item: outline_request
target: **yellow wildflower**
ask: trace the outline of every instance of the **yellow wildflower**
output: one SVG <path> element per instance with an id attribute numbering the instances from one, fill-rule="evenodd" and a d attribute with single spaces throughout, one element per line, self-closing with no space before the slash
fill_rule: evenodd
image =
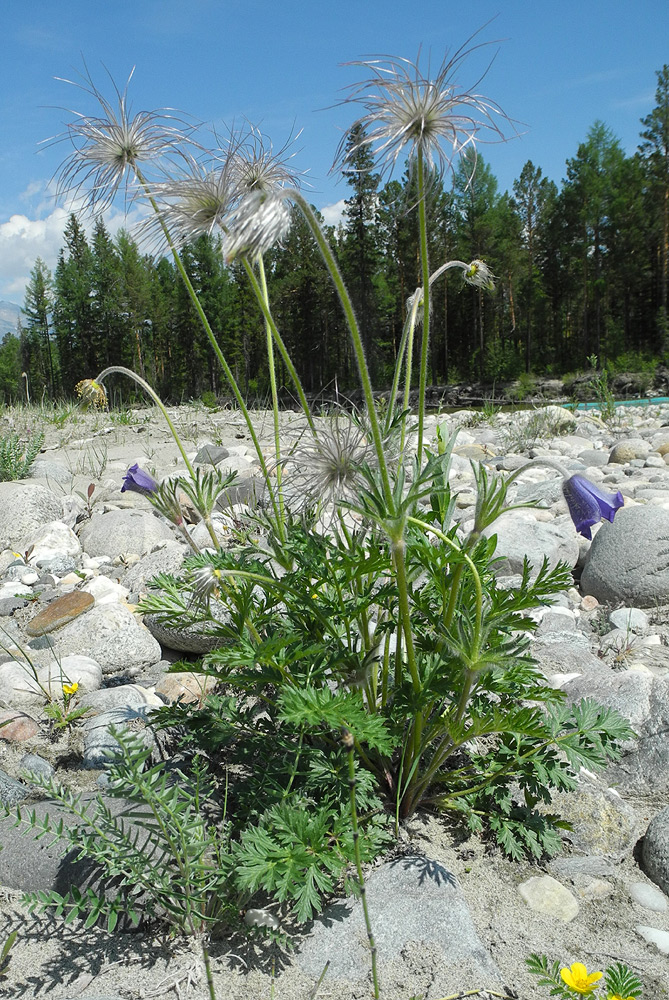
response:
<path id="1" fill-rule="evenodd" d="M 63 683 L 62 687 L 64 695 L 71 697 L 77 692 L 79 685 L 77 681 L 70 683 Z"/>
<path id="2" fill-rule="evenodd" d="M 632 996 L 625 998 L 622 997 L 618 994 L 609 994 L 606 1000 L 636 1000 L 636 998 Z"/>
<path id="3" fill-rule="evenodd" d="M 579 962 L 573 963 L 569 968 L 561 968 L 560 973 L 561 977 L 569 989 L 581 994 L 586 994 L 591 993 L 595 988 L 595 984 L 602 978 L 603 972 L 594 972 L 588 975 L 586 966 Z"/>

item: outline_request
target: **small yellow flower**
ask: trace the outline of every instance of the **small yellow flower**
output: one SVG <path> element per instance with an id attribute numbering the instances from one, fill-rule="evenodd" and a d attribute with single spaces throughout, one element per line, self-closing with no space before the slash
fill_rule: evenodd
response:
<path id="1" fill-rule="evenodd" d="M 595 989 L 595 985 L 603 976 L 603 972 L 594 972 L 588 975 L 586 966 L 579 962 L 573 963 L 569 968 L 561 968 L 560 973 L 561 977 L 568 988 L 580 994 L 586 994 L 590 993 Z"/>
<path id="2" fill-rule="evenodd" d="M 92 379 L 84 379 L 77 383 L 75 387 L 75 392 L 79 397 L 82 405 L 86 408 L 90 407 L 103 409 L 107 404 L 107 396 L 104 387 L 99 383 Z"/>
<path id="3" fill-rule="evenodd" d="M 632 996 L 625 998 L 622 997 L 618 994 L 609 994 L 606 1000 L 636 1000 L 636 998 Z"/>
<path id="4" fill-rule="evenodd" d="M 63 683 L 62 688 L 64 695 L 69 697 L 73 696 L 77 692 L 79 685 L 77 681 L 70 683 Z"/>

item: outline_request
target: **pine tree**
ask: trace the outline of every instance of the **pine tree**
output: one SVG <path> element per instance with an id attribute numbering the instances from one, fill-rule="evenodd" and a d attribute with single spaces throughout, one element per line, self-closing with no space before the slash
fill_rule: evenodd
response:
<path id="1" fill-rule="evenodd" d="M 53 323 L 56 335 L 63 388 L 69 393 L 80 379 L 93 376 L 98 372 L 97 357 L 92 340 L 94 321 L 92 305 L 93 297 L 93 257 L 83 229 L 74 214 L 71 214 L 65 229 L 65 246 L 61 251 L 55 273 L 55 298 L 53 316 Z"/>
<path id="2" fill-rule="evenodd" d="M 41 392 L 44 387 L 48 387 L 53 400 L 56 394 L 56 366 L 54 362 L 51 327 L 51 317 L 53 302 L 53 283 L 50 270 L 42 259 L 38 257 L 33 268 L 26 288 L 23 312 L 25 317 L 24 334 L 24 355 L 26 359 L 25 371 L 28 371 L 35 390 Z"/>
<path id="3" fill-rule="evenodd" d="M 547 210 L 555 195 L 555 185 L 542 175 L 542 170 L 530 161 L 526 161 L 519 178 L 513 183 L 514 199 L 514 206 L 520 221 L 520 242 L 525 259 L 524 278 L 522 289 L 524 305 L 522 322 L 525 332 L 525 371 L 530 372 L 532 363 L 532 354 L 535 314 L 537 299 L 543 295 L 539 262 L 541 236 Z"/>
<path id="4" fill-rule="evenodd" d="M 346 151 L 350 156 L 343 174 L 353 191 L 353 196 L 345 200 L 343 237 L 340 243 L 339 251 L 343 275 L 355 309 L 368 365 L 373 375 L 376 363 L 374 339 L 377 327 L 376 277 L 380 265 L 378 242 L 377 219 L 379 175 L 372 172 L 374 161 L 368 146 L 364 141 L 366 134 L 363 126 L 358 123 L 353 127 L 348 138 Z"/>
<path id="5" fill-rule="evenodd" d="M 657 72 L 656 106 L 650 114 L 641 120 L 645 130 L 641 133 L 642 141 L 639 148 L 648 166 L 652 194 L 658 215 L 658 227 L 657 241 L 659 245 L 660 266 L 659 271 L 659 303 L 658 324 L 664 343 L 665 357 L 669 350 L 669 323 L 668 306 L 669 284 L 669 64 L 665 64 L 661 70 Z"/>

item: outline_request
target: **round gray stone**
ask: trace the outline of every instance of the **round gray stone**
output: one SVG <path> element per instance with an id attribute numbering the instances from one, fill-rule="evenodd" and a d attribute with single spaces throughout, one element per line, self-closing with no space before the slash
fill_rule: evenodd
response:
<path id="1" fill-rule="evenodd" d="M 7 548 L 15 549 L 20 542 L 42 525 L 60 518 L 62 510 L 60 500 L 40 484 L 27 484 L 16 482 L 0 482 L 0 549 Z"/>
<path id="2" fill-rule="evenodd" d="M 81 546 L 89 556 L 109 556 L 113 558 L 132 551 L 143 555 L 149 552 L 160 542 L 175 539 L 172 530 L 165 520 L 154 515 L 151 510 L 124 509 L 110 511 L 104 514 L 95 515 L 83 525 L 80 534 Z"/>
<path id="3" fill-rule="evenodd" d="M 527 558 L 532 568 L 532 576 L 536 576 L 540 569 L 544 558 L 548 559 L 549 566 L 553 567 L 562 560 L 572 567 L 576 565 L 579 553 L 578 541 L 568 518 L 557 518 L 549 522 L 539 521 L 526 511 L 516 510 L 501 515 L 484 533 L 488 537 L 496 534 L 497 540 L 496 556 L 501 558 L 501 562 L 496 570 L 501 576 L 522 572 L 524 559 Z"/>
<path id="4" fill-rule="evenodd" d="M 143 627 L 127 606 L 117 604 L 94 606 L 85 614 L 59 629 L 56 634 L 58 657 L 82 652 L 99 663 L 105 675 L 130 670 L 138 671 L 159 661 L 162 656 L 160 645 L 147 629 Z"/>
<path id="5" fill-rule="evenodd" d="M 604 522 L 594 538 L 586 559 L 581 578 L 582 594 L 594 596 L 601 603 L 615 604 L 621 602 L 638 607 L 650 607 L 669 602 L 669 511 L 657 507 L 639 505 L 618 510 L 612 523 Z"/>

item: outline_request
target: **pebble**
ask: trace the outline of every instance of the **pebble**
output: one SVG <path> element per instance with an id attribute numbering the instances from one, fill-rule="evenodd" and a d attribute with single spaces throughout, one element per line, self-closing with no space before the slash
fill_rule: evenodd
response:
<path id="1" fill-rule="evenodd" d="M 642 610 L 635 608 L 622 607 L 611 612 L 609 616 L 609 620 L 613 626 L 617 629 L 627 630 L 634 633 L 639 634 L 647 632 L 649 627 L 649 620 L 647 615 Z"/>
<path id="2" fill-rule="evenodd" d="M 519 885 L 518 890 L 522 898 L 532 910 L 555 917 L 565 923 L 571 922 L 578 915 L 579 905 L 573 894 L 564 886 L 550 875 L 532 877 Z"/>
<path id="3" fill-rule="evenodd" d="M 40 731 L 40 727 L 37 721 L 30 716 L 20 711 L 4 710 L 0 710 L 0 740 L 5 740 L 9 742 L 21 742 L 33 738 Z"/>
<path id="4" fill-rule="evenodd" d="M 644 882 L 638 882 L 630 885 L 629 890 L 631 898 L 640 905 L 647 909 L 657 912 L 665 912 L 669 906 L 669 902 L 663 892 L 655 886 Z"/>
<path id="5" fill-rule="evenodd" d="M 649 943 L 654 945 L 663 954 L 669 955 L 669 931 L 658 929 L 650 926 L 642 925 L 636 925 L 635 931 Z"/>

